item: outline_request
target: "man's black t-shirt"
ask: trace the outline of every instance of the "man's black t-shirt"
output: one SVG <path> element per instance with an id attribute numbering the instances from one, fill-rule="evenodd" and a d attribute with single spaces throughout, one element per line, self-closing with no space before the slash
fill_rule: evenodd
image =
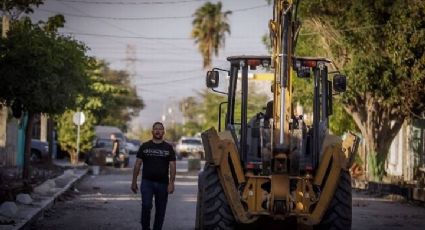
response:
<path id="1" fill-rule="evenodd" d="M 139 149 L 136 157 L 143 160 L 142 178 L 145 179 L 157 182 L 166 183 L 168 184 L 169 180 L 169 162 L 176 160 L 175 152 L 172 146 L 168 143 L 164 141 L 158 144 L 150 140 L 150 141 L 143 143 Z"/>

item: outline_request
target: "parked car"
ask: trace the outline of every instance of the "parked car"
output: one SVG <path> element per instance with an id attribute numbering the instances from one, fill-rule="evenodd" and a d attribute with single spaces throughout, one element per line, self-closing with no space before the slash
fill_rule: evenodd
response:
<path id="1" fill-rule="evenodd" d="M 98 138 L 94 146 L 91 150 L 86 161 L 89 165 L 111 165 L 123 167 L 127 167 L 129 163 L 129 155 L 125 147 L 121 142 L 120 144 L 120 159 L 124 160 L 120 162 L 116 160 L 114 160 L 112 153 L 113 143 L 111 139 L 103 138 Z"/>
<path id="2" fill-rule="evenodd" d="M 131 154 L 137 154 L 138 151 L 141 144 L 142 143 L 138 140 L 134 139 L 127 139 L 126 144 L 126 148 L 128 153 Z"/>
<path id="3" fill-rule="evenodd" d="M 35 162 L 40 161 L 49 157 L 49 146 L 48 142 L 43 141 L 36 139 L 31 139 L 31 145 L 30 160 Z"/>
<path id="4" fill-rule="evenodd" d="M 176 149 L 177 157 L 180 159 L 184 157 L 191 157 L 204 159 L 204 149 L 201 138 L 195 137 L 181 137 L 176 145 Z"/>

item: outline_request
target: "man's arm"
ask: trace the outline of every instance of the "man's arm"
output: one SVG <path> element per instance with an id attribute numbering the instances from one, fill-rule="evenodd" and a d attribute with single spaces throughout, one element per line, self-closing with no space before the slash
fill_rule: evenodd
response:
<path id="1" fill-rule="evenodd" d="M 134 193 L 137 193 L 138 189 L 137 182 L 138 174 L 139 176 L 140 169 L 142 165 L 142 159 L 138 158 L 136 158 L 136 160 L 133 171 L 133 176 L 132 180 L 131 189 Z"/>
<path id="2" fill-rule="evenodd" d="M 174 185 L 176 173 L 176 161 L 171 161 L 169 162 L 170 172 L 170 179 L 168 189 L 168 191 L 170 194 L 174 192 Z"/>

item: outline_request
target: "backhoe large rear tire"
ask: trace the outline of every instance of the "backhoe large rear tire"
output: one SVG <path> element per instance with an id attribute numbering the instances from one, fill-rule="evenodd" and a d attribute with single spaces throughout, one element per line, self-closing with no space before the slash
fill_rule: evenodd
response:
<path id="1" fill-rule="evenodd" d="M 316 230 L 351 230 L 352 218 L 352 200 L 351 179 L 350 174 L 346 170 L 342 170 L 340 175 L 340 179 L 336 190 L 328 209 L 322 219 L 321 223 L 313 228 Z"/>
<path id="2" fill-rule="evenodd" d="M 236 222 L 223 190 L 220 180 L 215 167 L 211 166 L 207 166 L 204 170 L 199 177 L 198 194 L 197 214 L 196 221 L 197 229 L 202 230 L 234 230 Z"/>

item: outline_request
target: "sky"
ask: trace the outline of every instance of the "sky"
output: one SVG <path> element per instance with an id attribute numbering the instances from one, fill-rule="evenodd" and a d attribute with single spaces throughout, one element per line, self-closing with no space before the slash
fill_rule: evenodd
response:
<path id="1" fill-rule="evenodd" d="M 202 67 L 202 58 L 194 41 L 190 36 L 192 27 L 193 13 L 207 1 L 203 0 L 47 0 L 30 16 L 35 20 L 45 20 L 49 17 L 59 13 L 65 16 L 66 23 L 60 33 L 71 35 L 76 39 L 84 43 L 90 48 L 89 55 L 105 60 L 113 69 L 126 70 L 133 76 L 132 81 L 137 88 L 138 96 L 145 102 L 145 107 L 131 123 L 131 128 L 135 129 L 139 127 L 149 128 L 154 121 L 161 121 L 165 118 L 165 123 L 176 122 L 183 122 L 178 106 L 179 101 L 188 96 L 197 96 L 197 92 L 205 89 L 205 79 L 206 71 Z M 253 55 L 262 55 L 267 54 L 266 48 L 261 41 L 261 37 L 268 32 L 268 22 L 272 17 L 272 6 L 267 5 L 266 0 L 222 0 L 223 11 L 231 10 L 232 14 L 228 18 L 231 29 L 231 34 L 226 36 L 225 47 L 220 50 L 220 55 L 213 58 L 213 67 L 229 68 L 226 58 L 227 56 L 248 54 Z M 219 1 L 209 1 L 215 3 Z"/>

